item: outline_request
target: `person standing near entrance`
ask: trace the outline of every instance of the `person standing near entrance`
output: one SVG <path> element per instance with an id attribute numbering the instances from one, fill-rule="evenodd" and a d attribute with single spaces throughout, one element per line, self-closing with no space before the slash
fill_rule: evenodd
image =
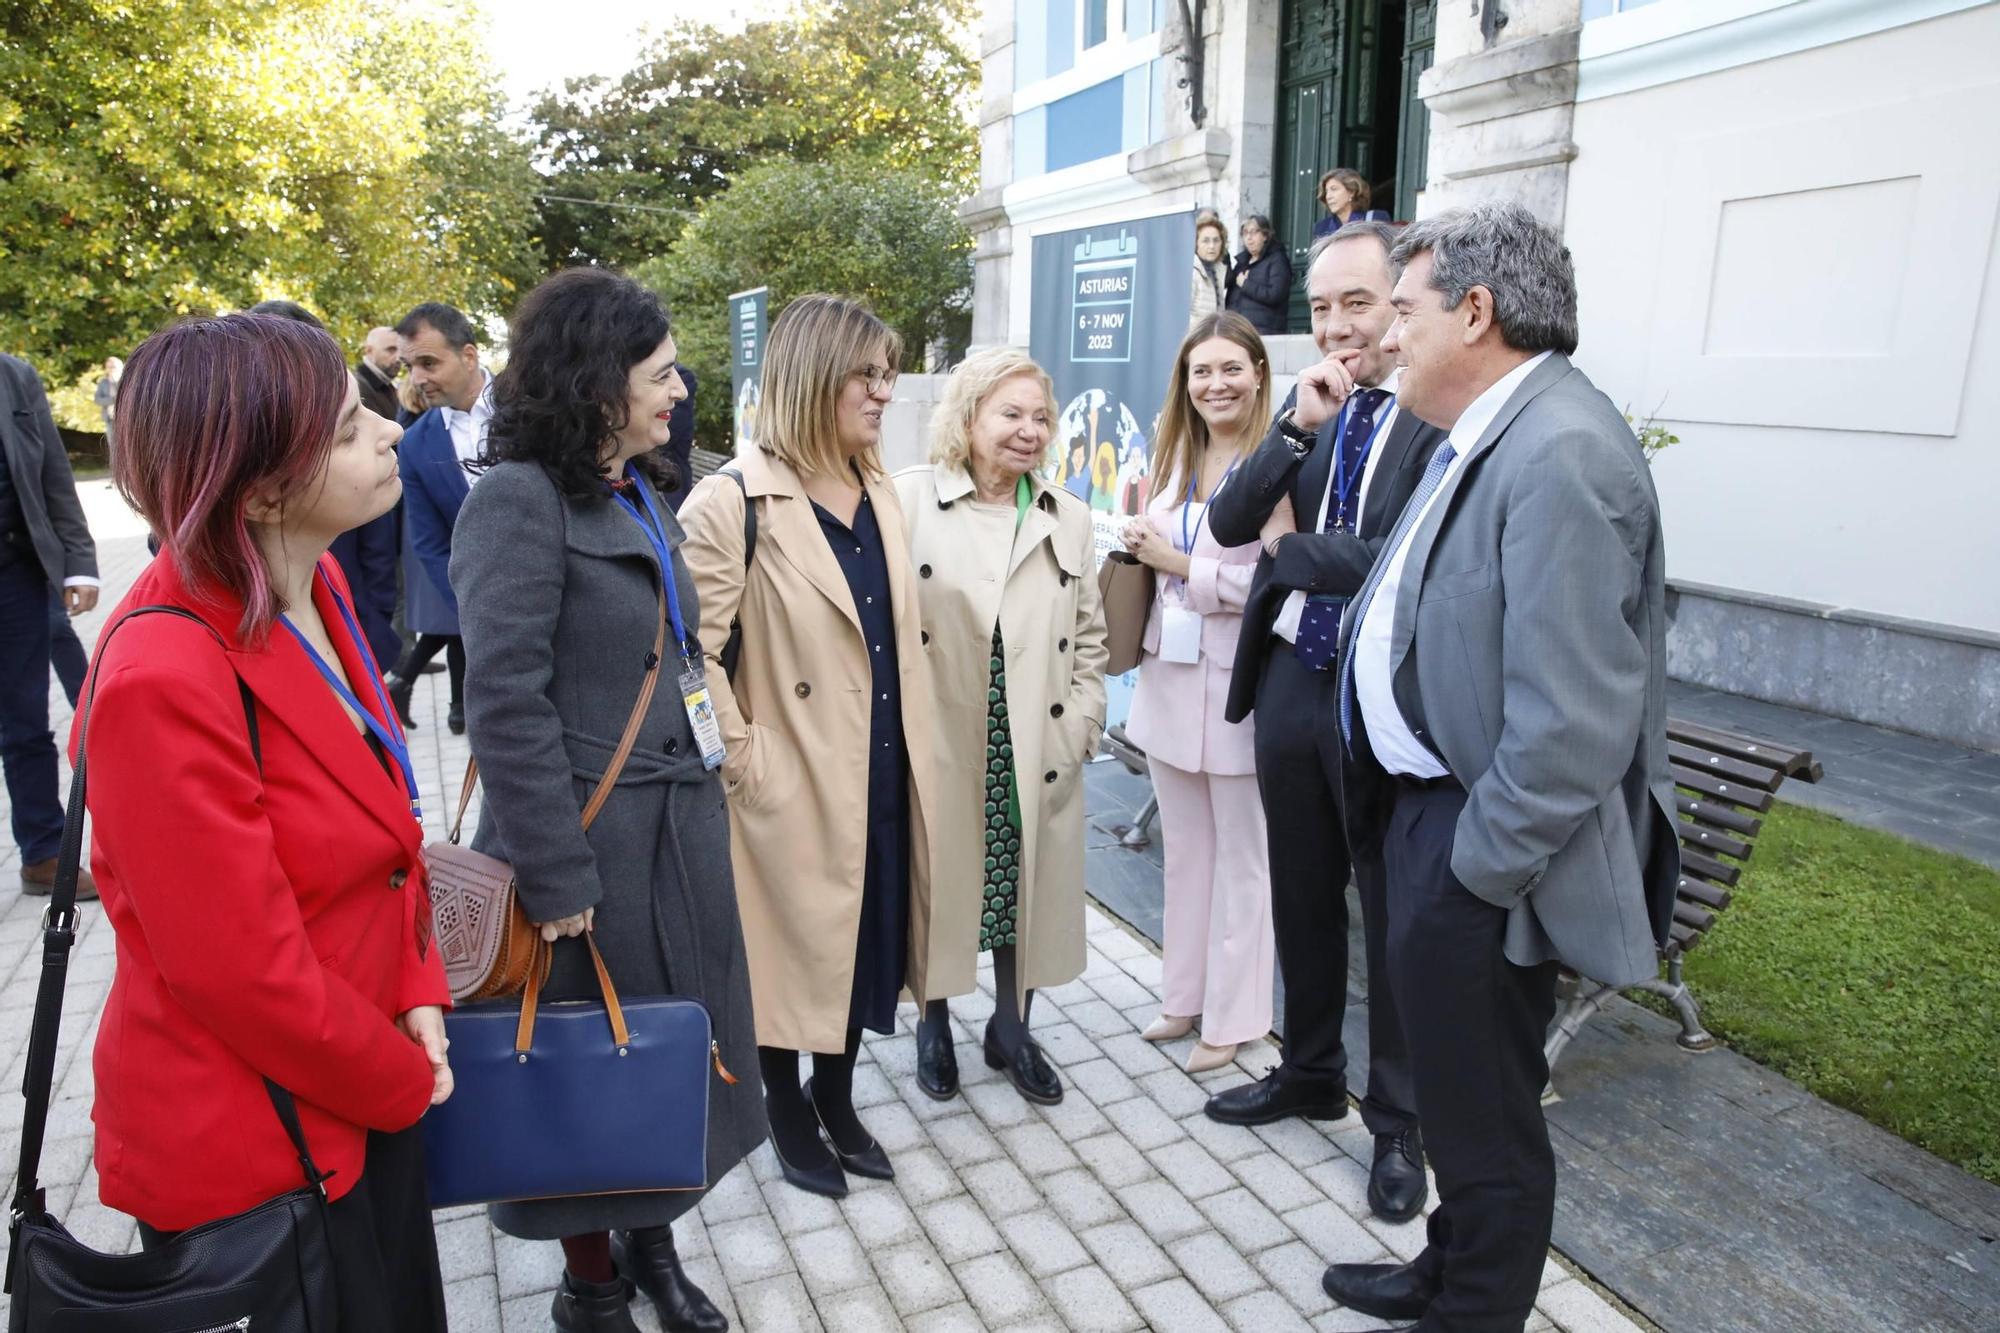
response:
<path id="1" fill-rule="evenodd" d="M 69 617 L 94 609 L 100 593 L 96 552 L 40 376 L 25 362 L 0 354 L 0 516 L 0 747 L 23 893 L 45 896 L 51 892 L 64 825 L 57 754 L 48 709 L 53 589 Z M 96 890 L 87 871 L 80 877 L 78 898 L 95 898 Z"/>
<path id="2" fill-rule="evenodd" d="M 405 572 L 405 623 L 416 640 L 391 673 L 390 693 L 405 727 L 414 725 L 408 711 L 418 673 L 442 650 L 446 652 L 450 687 L 449 729 L 456 735 L 465 732 L 463 689 L 465 666 L 456 599 L 449 580 L 452 534 L 458 513 L 473 481 L 472 467 L 482 454 L 492 413 L 491 375 L 481 364 L 474 328 L 464 314 L 447 304 L 427 303 L 415 307 L 396 328 L 402 360 L 410 366 L 410 385 L 429 407 L 405 432 L 399 461 L 405 485 L 403 516 L 408 551 L 417 566 Z"/>
<path id="3" fill-rule="evenodd" d="M 1393 230 L 1381 223 L 1355 223 L 1314 244 L 1306 276 L 1313 334 L 1325 359 L 1301 374 L 1295 402 L 1211 507 L 1209 521 L 1218 541 L 1266 543 L 1247 602 L 1225 716 L 1235 721 L 1256 712 L 1256 765 L 1268 828 L 1279 968 L 1285 980 L 1283 1062 L 1262 1079 L 1212 1097 L 1206 1113 L 1224 1123 L 1255 1125 L 1294 1115 L 1330 1120 L 1346 1114 L 1348 1081 L 1343 1029 L 1347 999 L 1349 923 L 1345 890 L 1352 872 L 1361 905 L 1369 985 L 1369 1067 L 1362 1116 L 1375 1141 L 1367 1198 L 1375 1214 L 1393 1222 L 1415 1217 L 1428 1197 L 1407 1045 L 1385 977 L 1383 871 L 1377 855 L 1351 854 L 1341 828 L 1341 775 L 1335 711 L 1335 639 L 1342 605 L 1358 588 L 1442 433 L 1399 408 L 1393 359 L 1379 344 L 1391 321 Z"/>
<path id="4" fill-rule="evenodd" d="M 1351 778 L 1345 816 L 1352 841 L 1381 847 L 1387 873 L 1387 972 L 1409 1039 L 1417 1097 L 1440 1194 L 1424 1250 L 1409 1264 L 1334 1264 L 1324 1288 L 1346 1306 L 1433 1332 L 1523 1329 L 1544 1272 L 1555 1203 L 1555 1161 L 1541 1104 L 1558 964 L 1617 989 L 1655 975 L 1673 907 L 1680 861 L 1665 726 L 1666 600 L 1660 510 L 1642 450 L 1618 408 L 1567 360 L 1577 343 L 1576 292 L 1569 253 L 1556 233 L 1518 204 L 1481 204 L 1416 223 L 1396 243 L 1395 319 L 1383 345 L 1399 358 L 1405 409 L 1447 431 L 1343 620 L 1338 717 Z"/>
<path id="5" fill-rule="evenodd" d="M 1293 274 L 1290 258 L 1283 243 L 1274 235 L 1269 217 L 1253 214 L 1240 225 L 1244 249 L 1237 255 L 1230 269 L 1226 308 L 1244 316 L 1260 334 L 1271 335 L 1287 333 Z"/>

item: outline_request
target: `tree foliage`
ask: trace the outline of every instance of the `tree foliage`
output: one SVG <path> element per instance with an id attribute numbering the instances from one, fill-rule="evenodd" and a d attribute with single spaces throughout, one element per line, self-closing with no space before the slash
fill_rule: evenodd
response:
<path id="1" fill-rule="evenodd" d="M 734 32 L 684 20 L 653 42 L 622 78 L 573 80 L 559 93 L 546 94 L 534 112 L 549 178 L 541 228 L 550 264 L 597 262 L 629 266 L 664 253 L 698 206 L 759 159 L 822 162 L 836 155 L 860 155 L 929 175 L 962 197 L 974 188 L 978 148 L 969 108 L 977 85 L 977 65 L 963 45 L 977 12 L 973 0 L 840 0 L 805 0 L 793 13 Z M 788 200 L 786 208 L 818 208 L 818 200 Z"/>
<path id="2" fill-rule="evenodd" d="M 672 310 L 680 359 L 695 369 L 702 385 L 697 395 L 697 439 L 706 447 L 727 451 L 731 432 L 730 355 L 727 297 L 736 292 L 769 285 L 771 318 L 794 296 L 822 290 L 863 298 L 905 340 L 905 366 L 921 366 L 924 348 L 940 341 L 961 347 L 969 333 L 972 237 L 955 215 L 956 192 L 920 170 L 887 165 L 871 157 L 845 154 L 821 163 L 770 162 L 749 169 L 725 191 L 702 204 L 672 253 L 635 269 L 633 275 L 662 293 Z"/>
<path id="3" fill-rule="evenodd" d="M 540 268 L 532 234 L 534 179 L 528 145 L 506 132 L 471 0 L 9 0 L 0 58 L 0 344 L 32 357 L 47 377 L 61 381 L 108 354 L 120 354 L 174 316 L 282 295 L 309 305 L 345 338 L 424 299 L 447 299 L 481 312 L 499 311 Z"/>

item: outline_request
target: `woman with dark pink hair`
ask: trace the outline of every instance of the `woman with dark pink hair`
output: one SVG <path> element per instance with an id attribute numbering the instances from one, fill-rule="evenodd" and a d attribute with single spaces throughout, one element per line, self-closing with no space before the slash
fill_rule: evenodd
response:
<path id="1" fill-rule="evenodd" d="M 116 939 L 116 970 L 94 1049 L 96 1160 L 103 1203 L 135 1217 L 146 1248 L 171 1247 L 180 1233 L 296 1189 L 301 1169 L 265 1081 L 291 1093 L 327 1193 L 341 1328 L 423 1333 L 447 1328 L 417 1120 L 452 1091 L 441 1016 L 449 995 L 432 928 L 414 768 L 329 543 L 396 504 L 398 427 L 363 408 L 338 346 L 321 330 L 280 317 L 240 314 L 180 324 L 148 339 L 128 362 L 114 479 L 163 546 L 110 619 L 85 695 L 95 875 Z"/>

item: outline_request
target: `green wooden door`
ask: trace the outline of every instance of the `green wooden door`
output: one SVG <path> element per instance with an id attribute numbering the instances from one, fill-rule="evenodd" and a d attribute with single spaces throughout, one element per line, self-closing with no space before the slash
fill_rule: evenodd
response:
<path id="1" fill-rule="evenodd" d="M 1417 195 L 1427 184 L 1429 112 L 1418 93 L 1419 77 L 1434 63 L 1436 0 L 1408 0 L 1403 58 L 1396 197 L 1393 215 L 1401 219 L 1413 219 L 1416 211 Z"/>

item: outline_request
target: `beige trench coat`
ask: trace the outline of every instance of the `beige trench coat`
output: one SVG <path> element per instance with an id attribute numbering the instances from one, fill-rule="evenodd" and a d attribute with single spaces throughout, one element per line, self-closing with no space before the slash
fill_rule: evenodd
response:
<path id="1" fill-rule="evenodd" d="M 745 570 L 744 492 L 730 476 L 710 476 L 694 488 L 678 515 L 688 534 L 681 553 L 697 587 L 708 684 L 727 753 L 721 773 L 731 814 L 732 852 L 759 1045 L 837 1053 L 846 1040 L 865 867 L 871 662 L 851 593 L 794 469 L 774 456 L 754 451 L 735 461 L 758 517 L 754 564 Z M 892 593 L 905 741 L 910 763 L 910 927 L 906 984 L 917 999 L 925 999 L 931 901 L 929 819 L 933 810 L 930 686 L 920 635 L 917 589 L 896 490 L 885 479 L 866 486 L 886 550 Z M 734 619 L 741 619 L 742 651 L 734 683 L 718 661 Z"/>
<path id="2" fill-rule="evenodd" d="M 1024 839 L 1018 908 L 1019 984 L 1025 990 L 1062 985 L 1085 968 L 1083 762 L 1096 751 L 1106 712 L 1104 674 L 1108 650 L 1095 573 L 1093 525 L 1089 509 L 1072 495 L 1031 478 L 1036 495 L 1016 535 L 1014 509 L 975 505 L 971 478 L 960 469 L 926 465 L 896 474 L 918 583 L 935 706 L 937 799 L 931 806 L 931 929 L 926 973 L 932 997 L 967 993 L 974 988 L 983 896 L 985 774 L 990 651 L 997 616 L 1007 654 L 1007 697 Z"/>

